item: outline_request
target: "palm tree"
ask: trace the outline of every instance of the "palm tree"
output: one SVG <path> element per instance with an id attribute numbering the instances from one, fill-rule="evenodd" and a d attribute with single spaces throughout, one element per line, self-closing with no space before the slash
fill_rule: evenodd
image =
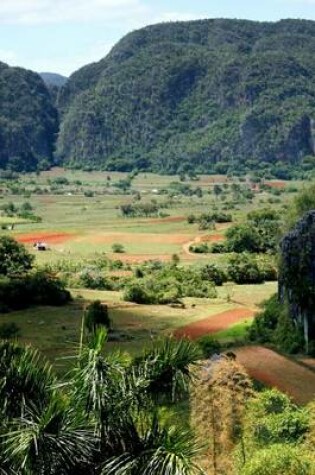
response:
<path id="1" fill-rule="evenodd" d="M 134 363 L 136 372 L 143 375 L 148 383 L 146 390 L 151 396 L 168 400 L 173 402 L 177 399 L 187 395 L 190 381 L 192 376 L 191 367 L 199 363 L 202 356 L 199 347 L 189 340 L 182 339 L 180 340 L 170 337 L 155 341 L 151 347 L 144 351 L 143 355 L 135 359 Z"/>
<path id="2" fill-rule="evenodd" d="M 160 381 L 167 396 L 176 394 L 186 386 L 189 379 L 189 365 L 197 360 L 197 350 L 188 342 L 178 342 L 171 340 L 160 342 L 135 363 L 124 359 L 120 354 L 108 355 L 104 352 L 107 335 L 105 329 L 99 328 L 85 347 L 80 347 L 75 367 L 68 375 L 66 383 L 59 384 L 49 365 L 42 363 L 37 352 L 28 347 L 23 348 L 7 343 L 0 344 L 0 369 L 2 377 L 0 387 L 0 409 L 5 416 L 0 423 L 0 461 L 18 475 L 92 475 L 100 474 L 135 475 L 140 473 L 147 475 L 184 475 L 202 473 L 192 460 L 198 452 L 192 433 L 161 424 L 153 395 Z M 10 475 L 9 469 L 2 468 L 5 475 Z M 10 395 L 15 397 L 10 402 Z"/>
<path id="3" fill-rule="evenodd" d="M 140 474 L 145 475 L 200 475 L 204 473 L 192 460 L 199 455 L 201 450 L 194 440 L 193 434 L 189 431 L 179 430 L 173 427 L 162 426 L 159 422 L 156 414 L 151 418 L 146 417 L 138 427 L 138 444 L 130 447 L 123 453 L 119 456 L 114 457 L 106 462 L 103 467 L 102 475 L 136 475 Z"/>
<path id="4" fill-rule="evenodd" d="M 45 410 L 39 410 L 35 407 L 32 409 L 28 408 L 23 416 L 9 422 L 3 443 L 3 452 L 5 459 L 16 472 L 27 475 L 31 474 L 42 475 L 67 475 L 77 468 L 90 465 L 95 447 L 95 437 L 85 414 L 81 413 L 58 395 L 54 395 Z"/>

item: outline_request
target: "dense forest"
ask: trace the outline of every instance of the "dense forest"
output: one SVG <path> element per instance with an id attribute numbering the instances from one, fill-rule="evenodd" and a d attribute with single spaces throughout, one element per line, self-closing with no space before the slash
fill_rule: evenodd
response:
<path id="1" fill-rule="evenodd" d="M 154 25 L 132 33 L 123 38 L 103 60 L 83 68 L 72 75 L 59 96 L 59 107 L 64 112 L 58 144 L 58 153 L 67 165 L 128 170 L 135 167 L 166 172 L 184 171 L 191 168 L 206 172 L 226 172 L 232 169 L 253 168 L 259 163 L 261 167 L 268 167 L 268 163 L 276 164 L 281 170 L 281 163 L 296 164 L 302 157 L 314 154 L 315 70 L 313 55 L 315 44 L 315 22 L 288 20 L 272 23 L 219 19 Z"/>
<path id="2" fill-rule="evenodd" d="M 38 74 L 21 68 L 10 67 L 0 62 L 0 168 L 8 168 L 14 171 L 29 171 L 41 168 L 48 168 L 53 162 L 54 144 L 58 130 L 58 113 L 53 104 L 50 94 L 43 81 Z"/>
<path id="3" fill-rule="evenodd" d="M 292 169 L 305 158 L 312 162 L 314 156 L 315 68 L 313 57 L 315 46 L 315 22 L 302 20 L 285 20 L 275 23 L 216 19 L 198 21 L 158 24 L 130 33 L 121 40 L 103 60 L 84 67 L 75 73 L 64 83 L 52 84 L 50 78 L 46 88 L 40 77 L 33 73 L 1 64 L 0 71 L 1 120 L 0 137 L 1 150 L 0 166 L 21 169 L 35 168 L 46 158 L 45 165 L 51 163 L 53 144 L 56 139 L 58 108 L 60 117 L 60 132 L 55 148 L 55 158 L 69 167 L 122 170 L 140 169 L 168 173 L 193 170 L 211 173 L 243 172 L 260 169 L 280 178 L 288 178 Z"/>

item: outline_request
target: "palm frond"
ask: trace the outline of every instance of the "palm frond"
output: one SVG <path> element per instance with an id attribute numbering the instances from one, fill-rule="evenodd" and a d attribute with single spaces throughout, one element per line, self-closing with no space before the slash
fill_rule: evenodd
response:
<path id="1" fill-rule="evenodd" d="M 33 473 L 41 473 L 45 467 L 50 467 L 50 474 L 54 475 L 67 473 L 76 466 L 90 461 L 96 446 L 96 441 L 91 428 L 85 415 L 81 413 L 62 399 L 55 397 L 43 412 L 39 412 L 37 407 L 27 409 L 25 415 L 10 422 L 5 433 L 1 436 L 3 451 L 6 461 L 19 472 L 24 470 Z"/>
<path id="2" fill-rule="evenodd" d="M 156 416 L 151 419 L 151 425 L 139 435 L 139 444 L 134 451 L 128 450 L 124 453 L 107 461 L 103 468 L 102 475 L 136 475 L 140 474 L 145 475 L 199 475 L 204 474 L 202 470 L 194 461 L 197 456 L 201 453 L 202 448 L 197 444 L 191 431 L 185 431 L 160 425 Z"/>
<path id="3" fill-rule="evenodd" d="M 147 391 L 155 396 L 164 395 L 173 401 L 187 392 L 190 380 L 192 376 L 190 369 L 192 365 L 196 365 L 201 358 L 201 353 L 199 347 L 189 340 L 178 340 L 170 337 L 156 342 L 139 357 L 135 359 L 134 363 L 137 374 L 142 375 L 147 381 Z"/>
<path id="4" fill-rule="evenodd" d="M 51 367 L 39 353 L 38 351 L 28 346 L 22 347 L 14 343 L 6 342 L 0 342 L 0 409 L 4 417 L 18 417 L 22 415 L 27 406 L 32 406 L 44 407 L 48 402 L 53 393 L 56 380 L 53 374 Z"/>

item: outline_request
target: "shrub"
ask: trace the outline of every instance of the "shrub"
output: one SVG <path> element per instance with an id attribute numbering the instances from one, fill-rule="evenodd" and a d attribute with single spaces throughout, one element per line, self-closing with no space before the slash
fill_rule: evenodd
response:
<path id="1" fill-rule="evenodd" d="M 191 252 L 200 254 L 205 253 L 209 253 L 210 251 L 210 249 L 207 243 L 201 243 L 199 244 L 194 244 L 189 246 L 189 251 Z"/>
<path id="2" fill-rule="evenodd" d="M 240 254 L 236 254 L 230 257 L 227 271 L 229 278 L 238 284 L 256 284 L 264 282 L 264 274 L 260 271 L 259 267 L 255 258 L 249 254 L 245 253 Z"/>
<path id="3" fill-rule="evenodd" d="M 304 350 L 304 341 L 302 328 L 293 321 L 289 314 L 287 305 L 283 305 L 278 299 L 276 294 L 263 303 L 263 311 L 257 315 L 249 329 L 249 337 L 252 341 L 256 341 L 262 343 L 273 343 L 283 351 L 293 354 Z"/>
<path id="4" fill-rule="evenodd" d="M 29 253 L 24 246 L 11 237 L 7 236 L 0 236 L 0 275 L 16 275 L 24 273 L 30 270 L 32 266 L 34 260 L 34 256 Z"/>
<path id="5" fill-rule="evenodd" d="M 32 305 L 63 305 L 71 300 L 71 295 L 65 288 L 63 283 L 58 279 L 42 271 L 22 276 L 12 278 L 4 277 L 0 280 L 0 299 L 2 311 L 8 309 L 21 309 L 26 308 Z"/>
<path id="6" fill-rule="evenodd" d="M 98 272 L 94 271 L 84 270 L 80 275 L 79 284 L 86 288 L 97 290 L 113 290 L 113 286 L 111 282 Z"/>
<path id="7" fill-rule="evenodd" d="M 115 253 L 124 253 L 125 251 L 124 246 L 122 244 L 118 243 L 114 243 L 112 246 L 112 252 Z"/>
<path id="8" fill-rule="evenodd" d="M 227 248 L 225 243 L 224 243 L 216 242 L 218 243 L 213 243 L 210 249 L 210 252 L 213 253 L 224 253 L 228 252 Z"/>
<path id="9" fill-rule="evenodd" d="M 123 299 L 126 301 L 134 302 L 140 304 L 149 304 L 154 303 L 154 300 L 152 296 L 148 294 L 148 293 L 143 286 L 137 283 L 134 282 L 132 283 L 126 287 L 123 295 Z"/>
<path id="10" fill-rule="evenodd" d="M 223 283 L 227 281 L 227 277 L 224 271 L 215 265 L 213 264 L 207 264 L 207 265 L 201 268 L 201 273 L 202 279 L 209 281 L 213 281 L 216 286 L 221 286 Z"/>
<path id="11" fill-rule="evenodd" d="M 199 338 L 197 342 L 200 347 L 205 358 L 209 358 L 215 354 L 219 354 L 221 350 L 221 345 L 218 340 L 215 340 L 212 336 L 208 335 Z"/>
<path id="12" fill-rule="evenodd" d="M 89 332 L 94 332 L 98 327 L 103 326 L 109 329 L 111 325 L 111 322 L 108 313 L 108 308 L 105 304 L 104 306 L 98 299 L 88 305 L 85 310 L 84 315 L 84 321 L 85 325 Z"/>
<path id="13" fill-rule="evenodd" d="M 3 339 L 10 339 L 18 337 L 20 334 L 20 328 L 13 322 L 9 323 L 4 323 L 0 325 L 0 338 Z"/>

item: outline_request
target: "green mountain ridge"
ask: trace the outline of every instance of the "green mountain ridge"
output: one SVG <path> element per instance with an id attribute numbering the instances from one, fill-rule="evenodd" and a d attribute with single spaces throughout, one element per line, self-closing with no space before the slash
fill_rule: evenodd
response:
<path id="1" fill-rule="evenodd" d="M 58 113 L 52 102 L 50 94 L 43 81 L 38 74 L 18 67 L 10 67 L 4 63 L 0 63 L 0 168 L 7 168 L 14 171 L 29 171 L 41 168 L 48 168 L 53 162 L 53 158 L 56 136 L 58 132 Z"/>
<path id="2" fill-rule="evenodd" d="M 296 165 L 303 157 L 315 154 L 315 64 L 313 54 L 315 50 L 315 22 L 303 20 L 285 20 L 275 23 L 261 23 L 249 21 L 216 19 L 153 25 L 128 34 L 99 62 L 86 66 L 73 74 L 60 92 L 57 103 L 63 115 L 57 147 L 57 154 L 67 166 L 129 170 L 136 168 L 170 173 L 192 169 L 207 172 L 215 170 L 225 172 L 234 169 L 264 167 L 271 163 Z"/>
<path id="3" fill-rule="evenodd" d="M 299 169 L 303 158 L 307 157 L 307 167 L 315 167 L 315 22 L 304 20 L 284 20 L 274 23 L 219 19 L 166 23 L 146 27 L 128 34 L 117 43 L 106 57 L 75 72 L 65 83 L 53 75 L 45 78 L 46 84 L 38 74 L 0 63 L 0 167 L 21 171 L 47 167 L 57 162 L 69 167 L 119 170 L 126 171 L 137 169 L 166 173 L 175 173 L 193 170 L 199 172 L 245 172 L 249 170 L 277 171 L 276 176 L 285 177 L 289 168 Z"/>

